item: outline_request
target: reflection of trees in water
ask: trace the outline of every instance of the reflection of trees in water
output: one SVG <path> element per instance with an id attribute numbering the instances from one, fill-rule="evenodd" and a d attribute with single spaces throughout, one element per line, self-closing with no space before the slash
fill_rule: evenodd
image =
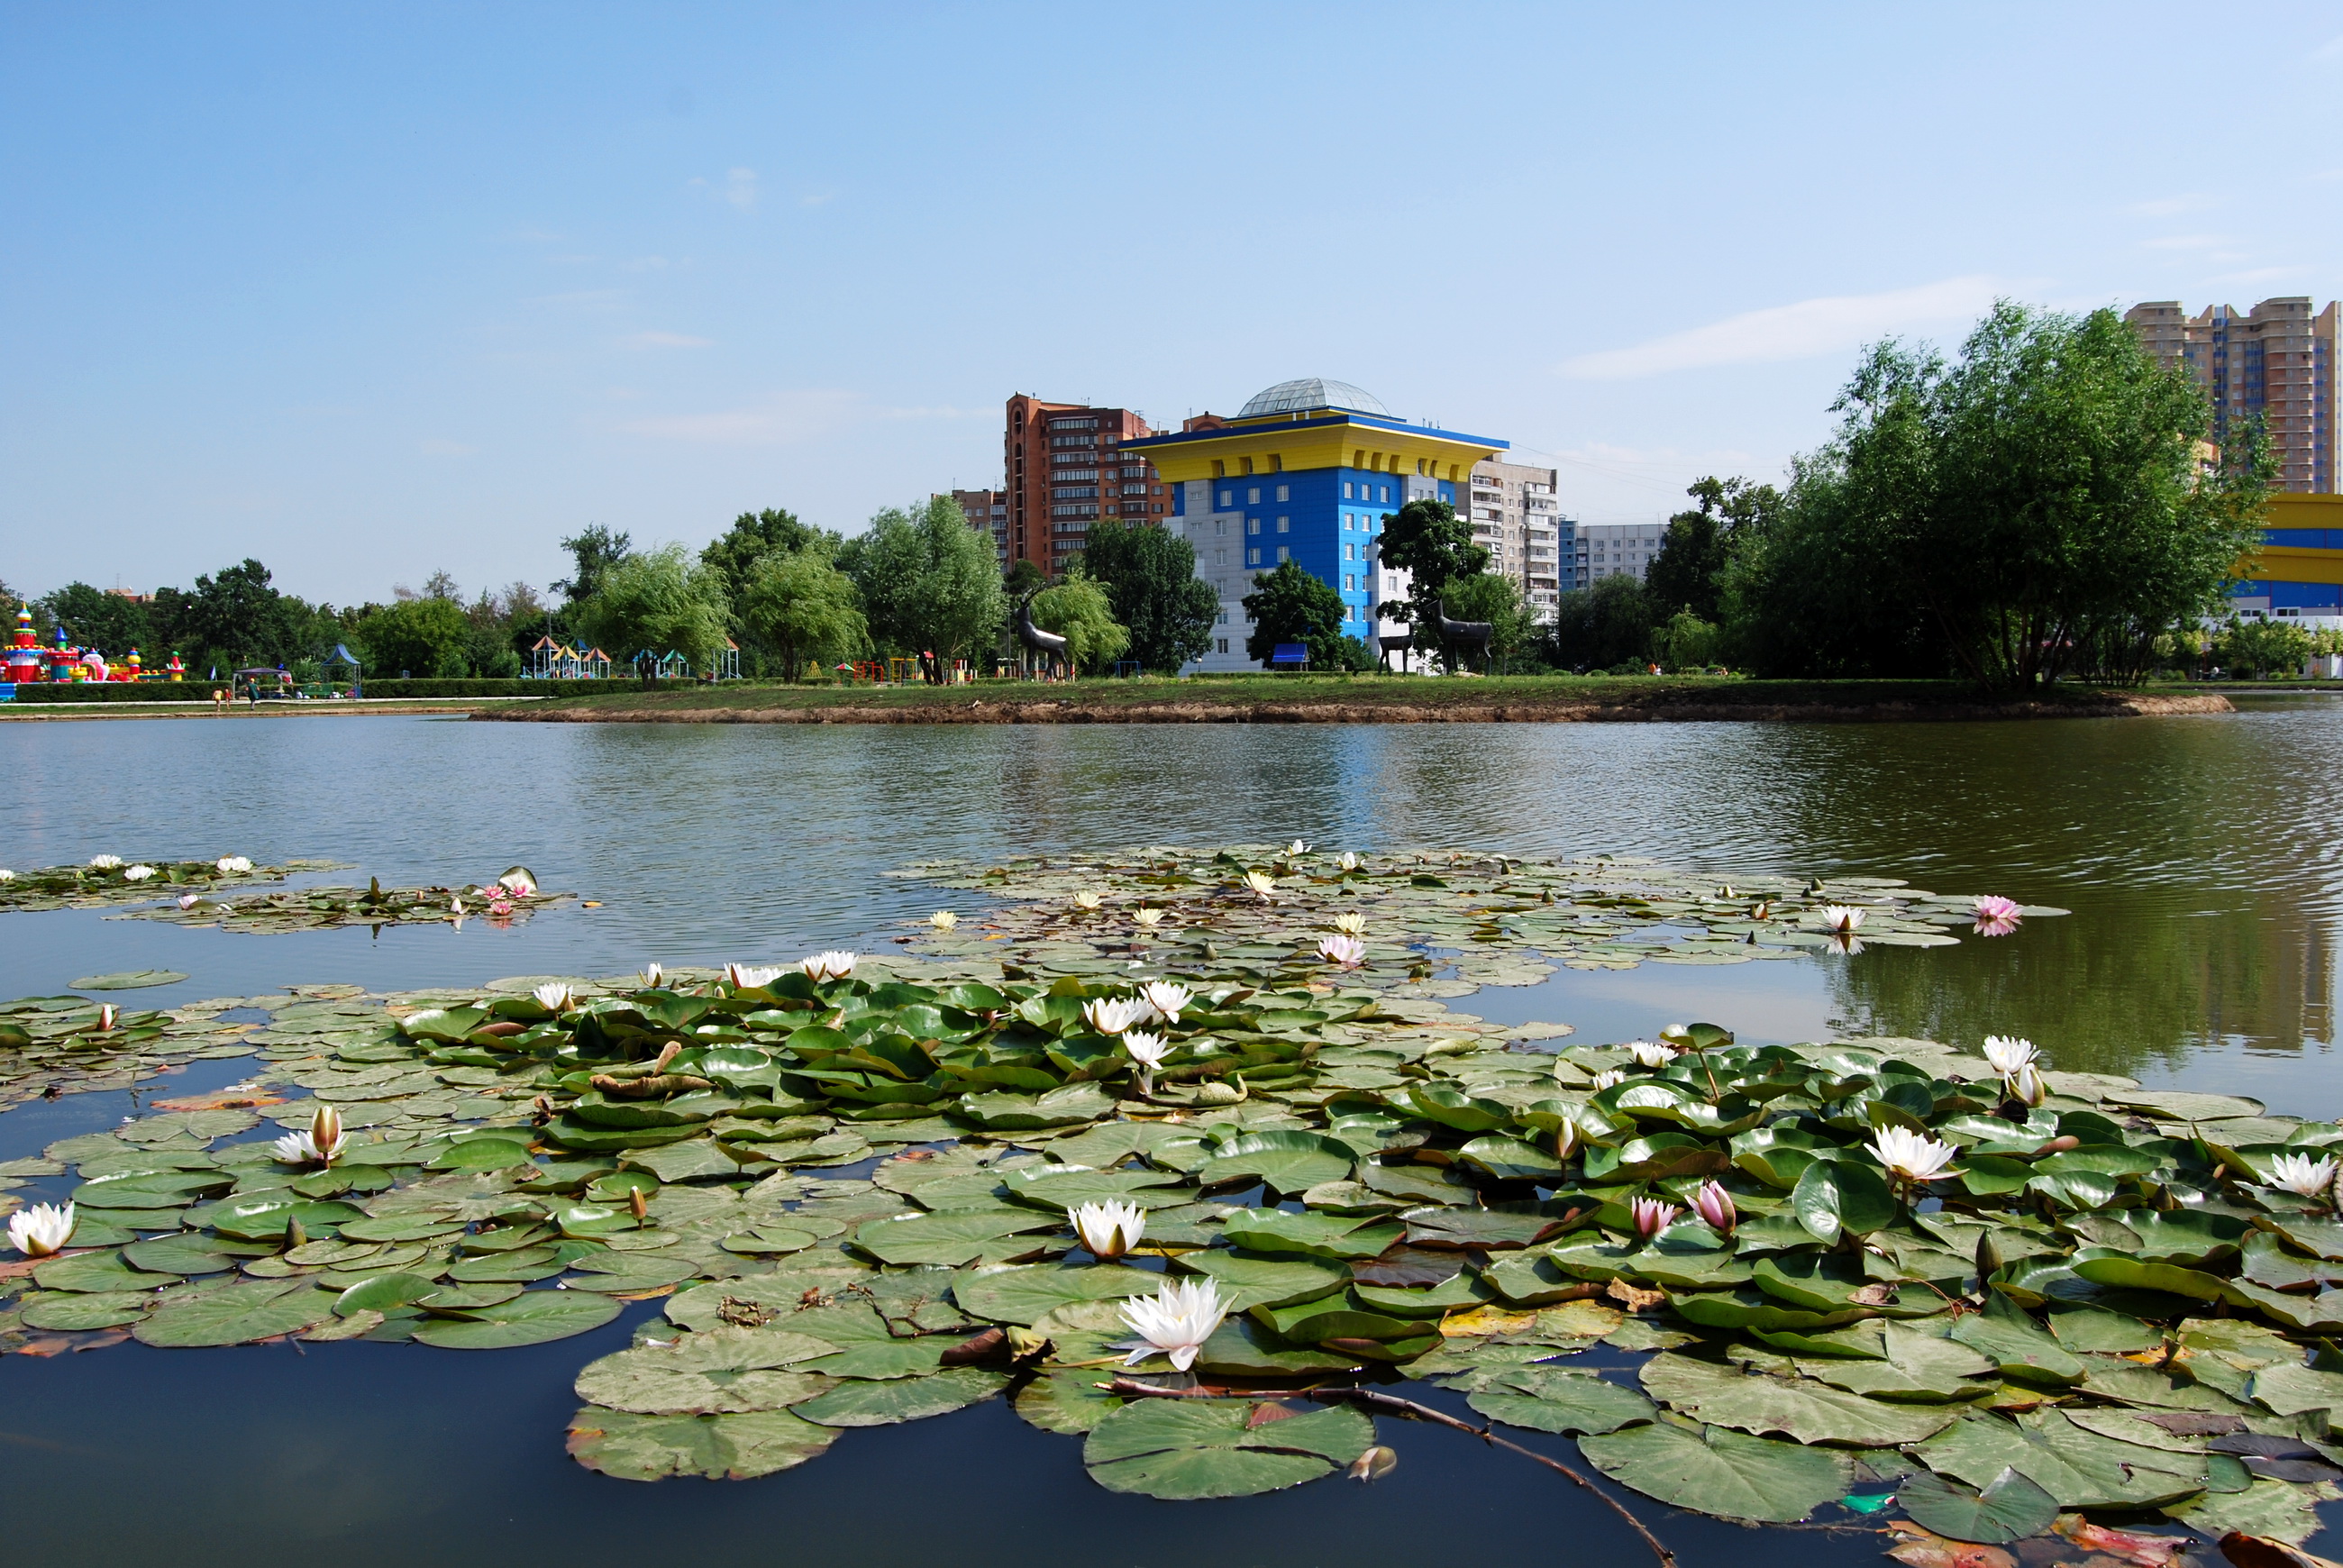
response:
<path id="1" fill-rule="evenodd" d="M 2029 921 L 2016 937 L 1987 941 L 1966 937 L 1962 948 L 1920 950 L 1874 948 L 1854 960 L 1833 961 L 1830 984 L 1842 1018 L 1854 1031 L 1932 1038 L 1975 1050 L 1987 1034 L 2016 1034 L 2034 1040 L 2056 1069 L 2138 1075 L 2145 1067 L 2176 1070 L 2202 1043 L 2241 1040 L 2277 1051 L 2329 1040 L 2335 960 L 2334 933 L 2287 900 L 2269 902 L 2190 917 L 2162 909 L 2123 916 L 2120 899 L 2089 915 Z"/>

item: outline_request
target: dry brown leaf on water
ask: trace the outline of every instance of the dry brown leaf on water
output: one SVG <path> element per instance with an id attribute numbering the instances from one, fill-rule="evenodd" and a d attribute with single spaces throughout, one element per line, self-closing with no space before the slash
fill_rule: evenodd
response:
<path id="1" fill-rule="evenodd" d="M 2222 1537 L 2218 1543 L 2223 1555 L 2237 1568 L 2343 1568 L 2332 1560 L 2311 1553 L 2276 1539 L 2233 1532 Z"/>
<path id="2" fill-rule="evenodd" d="M 2106 1554 L 2142 1568 L 2165 1568 L 2190 1544 L 2186 1537 L 2153 1535 L 2100 1526 L 2078 1513 L 2062 1513 L 2052 1525 L 2055 1532 L 2087 1551 Z"/>
<path id="3" fill-rule="evenodd" d="M 1655 1310 L 1665 1305 L 1669 1300 L 1664 1292 L 1645 1290 L 1627 1284 L 1624 1280 L 1613 1279 L 1604 1292 L 1609 1298 L 1619 1302 L 1630 1312 L 1638 1313 Z"/>

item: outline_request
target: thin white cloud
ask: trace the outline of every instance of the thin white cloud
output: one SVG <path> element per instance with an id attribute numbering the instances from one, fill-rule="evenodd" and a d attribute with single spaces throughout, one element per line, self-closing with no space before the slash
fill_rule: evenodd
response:
<path id="1" fill-rule="evenodd" d="M 871 405 L 863 393 L 843 389 L 799 389 L 771 394 L 739 407 L 697 414 L 654 416 L 625 422 L 618 427 L 630 434 L 701 445 L 748 446 L 781 446 L 821 438 L 847 427 L 881 421 L 961 417 L 964 411 L 948 407 L 889 407 Z"/>
<path id="2" fill-rule="evenodd" d="M 2188 193 L 2173 196 L 2143 201 L 2132 205 L 2127 210 L 2134 216 L 2158 217 L 2171 216 L 2188 212 L 2201 210 L 2212 205 L 2212 197 L 2203 193 Z"/>
<path id="3" fill-rule="evenodd" d="M 1752 312 L 1627 347 L 1577 356 L 1560 366 L 1561 374 L 1577 379 L 1625 379 L 1704 367 L 1790 360 L 1844 351 L 1875 338 L 1926 325 L 1972 318 L 1983 313 L 2010 286 L 1986 275 L 1968 275 L 1909 288 L 1866 295 L 1820 297 Z"/>
<path id="4" fill-rule="evenodd" d="M 819 206 L 827 204 L 835 199 L 837 192 L 830 190 L 823 190 L 804 195 L 799 197 L 799 205 L 808 207 Z"/>
<path id="5" fill-rule="evenodd" d="M 698 176 L 687 182 L 688 187 L 708 191 L 717 197 L 741 210 L 753 209 L 758 198 L 758 176 L 755 170 L 745 167 L 734 167 L 728 171 L 720 184 Z"/>
<path id="6" fill-rule="evenodd" d="M 2229 242 L 2225 236 L 2200 234 L 2162 236 L 2143 241 L 2144 248 L 2167 250 L 2208 249 Z"/>
<path id="7" fill-rule="evenodd" d="M 669 332 L 651 330 L 634 333 L 619 340 L 624 346 L 638 348 L 695 348 L 711 347 L 714 339 Z"/>

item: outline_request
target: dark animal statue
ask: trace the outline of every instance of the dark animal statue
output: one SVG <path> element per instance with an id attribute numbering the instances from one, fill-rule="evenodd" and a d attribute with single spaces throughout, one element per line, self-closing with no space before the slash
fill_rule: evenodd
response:
<path id="1" fill-rule="evenodd" d="M 1444 608 L 1435 599 L 1433 605 L 1433 620 L 1430 628 L 1443 647 L 1458 649 L 1477 649 L 1482 662 L 1485 664 L 1493 631 L 1493 624 L 1489 622 L 1451 620 L 1445 616 Z"/>
<path id="2" fill-rule="evenodd" d="M 1031 603 L 1038 588 L 1027 592 L 1018 605 L 1018 630 L 1021 640 L 1026 648 L 1041 656 L 1045 669 L 1051 660 L 1067 660 L 1068 640 L 1064 636 L 1041 629 L 1032 621 L 1030 611 Z"/>

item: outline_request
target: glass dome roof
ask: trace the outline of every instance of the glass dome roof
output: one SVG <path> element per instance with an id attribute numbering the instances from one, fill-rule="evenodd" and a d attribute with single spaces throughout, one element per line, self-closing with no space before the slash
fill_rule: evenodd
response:
<path id="1" fill-rule="evenodd" d="M 1280 383 L 1262 391 L 1246 403 L 1237 417 L 1243 417 L 1326 408 L 1337 408 L 1390 417 L 1390 412 L 1376 397 L 1353 385 L 1337 380 L 1320 378 L 1304 378 Z"/>

